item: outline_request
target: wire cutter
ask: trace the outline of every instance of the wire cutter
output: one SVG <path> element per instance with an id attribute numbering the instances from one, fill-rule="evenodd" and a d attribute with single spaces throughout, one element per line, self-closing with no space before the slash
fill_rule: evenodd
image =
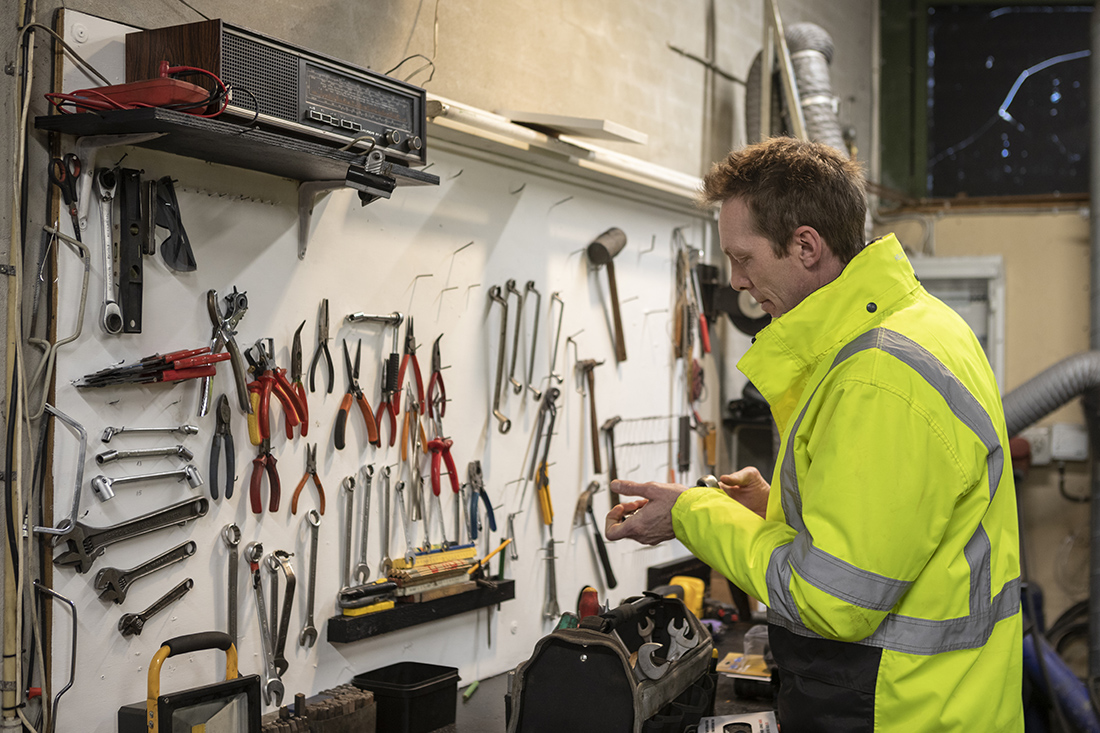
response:
<path id="1" fill-rule="evenodd" d="M 457 496 L 460 492 L 460 486 L 454 462 L 450 452 L 453 441 L 443 436 L 441 419 L 439 417 L 441 406 L 436 405 L 435 410 L 436 414 L 433 420 L 435 432 L 435 437 L 426 443 L 431 455 L 431 485 L 434 496 L 439 497 L 441 488 L 441 462 L 446 464 L 452 490 Z"/>
<path id="2" fill-rule="evenodd" d="M 327 343 L 329 339 L 329 303 L 327 298 L 322 300 L 318 322 L 318 344 L 311 361 L 310 374 L 310 392 L 316 392 L 315 377 L 315 371 L 323 352 L 328 370 L 328 384 L 327 393 L 332 394 L 334 385 L 334 366 Z"/>
<path id="3" fill-rule="evenodd" d="M 304 319 L 295 332 L 292 343 L 290 376 L 293 393 L 298 398 L 298 405 L 301 409 L 299 414 L 300 422 L 300 433 L 304 438 L 308 433 L 308 426 L 309 420 L 306 390 L 302 380 L 302 355 L 301 332 L 306 322 Z"/>
<path id="4" fill-rule="evenodd" d="M 319 513 L 323 516 L 326 504 L 324 489 L 317 472 L 316 465 L 317 444 L 307 445 L 306 454 L 306 471 L 296 488 L 292 496 L 291 509 L 292 514 L 296 514 L 297 510 L 299 497 L 309 478 L 312 477 L 313 481 L 317 488 L 319 507 Z"/>
<path id="5" fill-rule="evenodd" d="M 471 490 L 469 524 L 469 534 L 471 541 L 476 540 L 480 526 L 480 518 L 478 512 L 478 503 L 480 498 L 486 509 L 490 531 L 497 531 L 494 511 L 484 486 L 483 474 L 480 460 L 473 460 L 468 466 L 468 482 Z"/>
<path id="6" fill-rule="evenodd" d="M 414 323 L 412 315 L 406 318 L 407 323 L 403 356 L 398 374 L 397 385 L 397 391 L 393 396 L 393 407 L 395 414 L 399 409 L 399 393 L 404 384 L 406 369 L 411 359 L 417 387 L 417 395 L 420 414 L 424 414 L 425 404 L 425 397 L 421 372 L 416 354 L 416 342 L 414 332 Z"/>
<path id="7" fill-rule="evenodd" d="M 382 364 L 381 387 L 381 396 L 375 416 L 375 420 L 380 434 L 383 423 L 382 419 L 385 414 L 389 414 L 390 437 L 389 446 L 393 448 L 397 435 L 396 413 L 393 404 L 393 395 L 389 388 L 388 380 L 390 364 L 389 360 L 383 360 Z"/>
<path id="8" fill-rule="evenodd" d="M 286 378 L 286 371 L 276 366 L 274 355 L 273 338 L 258 339 L 253 346 L 246 350 L 246 357 L 251 365 L 255 378 L 248 388 L 250 393 L 256 393 L 251 384 L 259 384 L 258 423 L 260 439 L 270 438 L 269 410 L 271 394 L 274 393 L 283 406 L 287 437 L 293 439 L 293 427 L 300 423 L 300 407 L 294 390 Z"/>
<path id="9" fill-rule="evenodd" d="M 222 394 L 218 399 L 216 405 L 216 426 L 212 441 L 209 466 L 210 488 L 211 498 L 219 499 L 218 474 L 218 465 L 222 447 L 224 443 L 225 460 L 227 472 L 225 483 L 225 498 L 229 500 L 233 496 L 235 476 L 235 449 L 230 425 L 231 409 L 226 395 Z"/>
<path id="10" fill-rule="evenodd" d="M 52 183 L 58 187 L 71 218 L 74 232 L 73 236 L 77 241 L 81 241 L 81 232 L 79 224 L 78 199 L 76 184 L 82 168 L 80 159 L 74 154 L 70 153 L 60 158 L 52 158 L 49 172 L 49 177 Z"/>
<path id="11" fill-rule="evenodd" d="M 250 499 L 251 509 L 254 514 L 263 514 L 263 508 L 261 493 L 261 484 L 263 473 L 267 474 L 269 486 L 269 511 L 274 512 L 278 511 L 280 502 L 281 490 L 279 475 L 276 467 L 277 461 L 270 451 L 270 439 L 266 438 L 261 441 L 257 457 L 253 459 L 253 470 L 250 483 Z"/>
<path id="12" fill-rule="evenodd" d="M 431 362 L 431 374 L 427 394 L 427 407 L 429 417 L 435 419 L 442 418 L 445 414 L 447 397 L 445 385 L 443 380 L 440 350 L 440 342 L 442 334 L 433 343 Z M 439 394 L 438 399 L 435 394 L 438 387 Z"/>
<path id="13" fill-rule="evenodd" d="M 353 365 L 345 338 L 343 342 L 343 350 L 349 383 L 348 390 L 341 403 L 337 417 L 334 440 L 335 448 L 341 451 L 345 446 L 345 431 L 353 397 L 358 404 L 366 424 L 369 442 L 378 447 L 381 443 L 373 412 L 358 382 L 361 359 L 361 340 L 359 340 L 355 360 Z"/>

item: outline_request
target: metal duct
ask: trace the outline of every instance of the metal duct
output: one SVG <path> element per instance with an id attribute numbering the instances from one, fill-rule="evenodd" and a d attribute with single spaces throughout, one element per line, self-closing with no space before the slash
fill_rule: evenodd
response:
<path id="1" fill-rule="evenodd" d="M 1095 111 L 1100 110 L 1100 4 L 1091 12 L 1091 56 L 1090 73 L 1091 77 L 1090 154 L 1090 192 L 1091 312 L 1090 349 L 1100 349 L 1100 217 L 1096 211 L 1100 201 L 1100 115 Z M 1095 417 L 1090 420 L 1091 483 L 1090 522 L 1090 599 L 1100 599 L 1100 461 L 1098 441 L 1100 436 L 1095 428 Z M 1089 649 L 1088 662 L 1089 690 L 1095 702 L 1095 684 L 1100 675 L 1100 601 L 1095 600 L 1090 604 L 1089 619 Z M 1095 416 L 1095 410 L 1090 410 L 1091 415 Z"/>
<path id="2" fill-rule="evenodd" d="M 749 143 L 761 142 L 764 138 L 782 134 L 782 111 L 779 103 L 778 86 L 780 82 L 777 75 L 773 75 L 770 121 L 771 129 L 766 135 L 762 135 L 760 129 L 761 94 L 762 90 L 762 52 L 757 52 L 752 63 L 749 71 L 745 94 L 746 138 Z"/>
<path id="3" fill-rule="evenodd" d="M 1028 426 L 1090 389 L 1100 387 L 1100 351 L 1091 351 L 1066 358 L 1040 373 L 1004 396 L 1003 402 L 1009 437 L 1015 435 Z"/>
<path id="4" fill-rule="evenodd" d="M 790 53 L 808 137 L 813 140 L 830 146 L 848 155 L 837 113 L 837 103 L 832 91 L 829 69 L 834 50 L 834 44 L 829 34 L 821 27 L 811 23 L 798 23 L 789 26 L 784 33 Z"/>

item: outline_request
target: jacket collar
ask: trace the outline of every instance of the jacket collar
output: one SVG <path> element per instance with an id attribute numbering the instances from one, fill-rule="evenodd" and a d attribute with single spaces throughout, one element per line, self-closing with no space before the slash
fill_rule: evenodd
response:
<path id="1" fill-rule="evenodd" d="M 760 391 L 769 404 L 781 431 L 790 414 L 799 402 L 806 382 L 824 358 L 879 322 L 920 286 L 899 241 L 891 234 L 867 245 L 844 269 L 838 278 L 815 291 L 789 312 L 774 320 L 757 334 L 752 346 L 737 364 L 738 368 Z"/>

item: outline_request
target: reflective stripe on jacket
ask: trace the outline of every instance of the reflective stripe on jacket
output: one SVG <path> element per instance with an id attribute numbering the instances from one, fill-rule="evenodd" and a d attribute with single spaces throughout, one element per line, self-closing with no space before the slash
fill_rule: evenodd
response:
<path id="1" fill-rule="evenodd" d="M 697 488 L 682 494 L 672 511 L 676 535 L 692 552 L 768 605 L 773 649 L 781 672 L 780 720 L 786 733 L 814 730 L 879 731 L 1022 730 L 1018 539 L 1015 497 L 999 388 L 972 330 L 959 316 L 920 287 L 898 241 L 892 235 L 869 245 L 847 265 L 841 275 L 764 329 L 738 366 L 768 400 L 782 439 L 765 521 L 715 489 Z"/>

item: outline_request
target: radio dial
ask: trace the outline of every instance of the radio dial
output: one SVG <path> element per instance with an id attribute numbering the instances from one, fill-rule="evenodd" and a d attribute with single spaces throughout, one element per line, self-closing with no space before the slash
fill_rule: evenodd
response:
<path id="1" fill-rule="evenodd" d="M 398 146 L 403 142 L 404 138 L 403 134 L 399 131 L 395 130 L 391 130 L 385 133 L 385 139 L 388 144 L 392 146 Z"/>
<path id="2" fill-rule="evenodd" d="M 414 135 L 409 137 L 407 141 L 407 147 L 409 151 L 414 152 L 421 150 L 422 146 L 422 139 L 418 136 Z"/>

